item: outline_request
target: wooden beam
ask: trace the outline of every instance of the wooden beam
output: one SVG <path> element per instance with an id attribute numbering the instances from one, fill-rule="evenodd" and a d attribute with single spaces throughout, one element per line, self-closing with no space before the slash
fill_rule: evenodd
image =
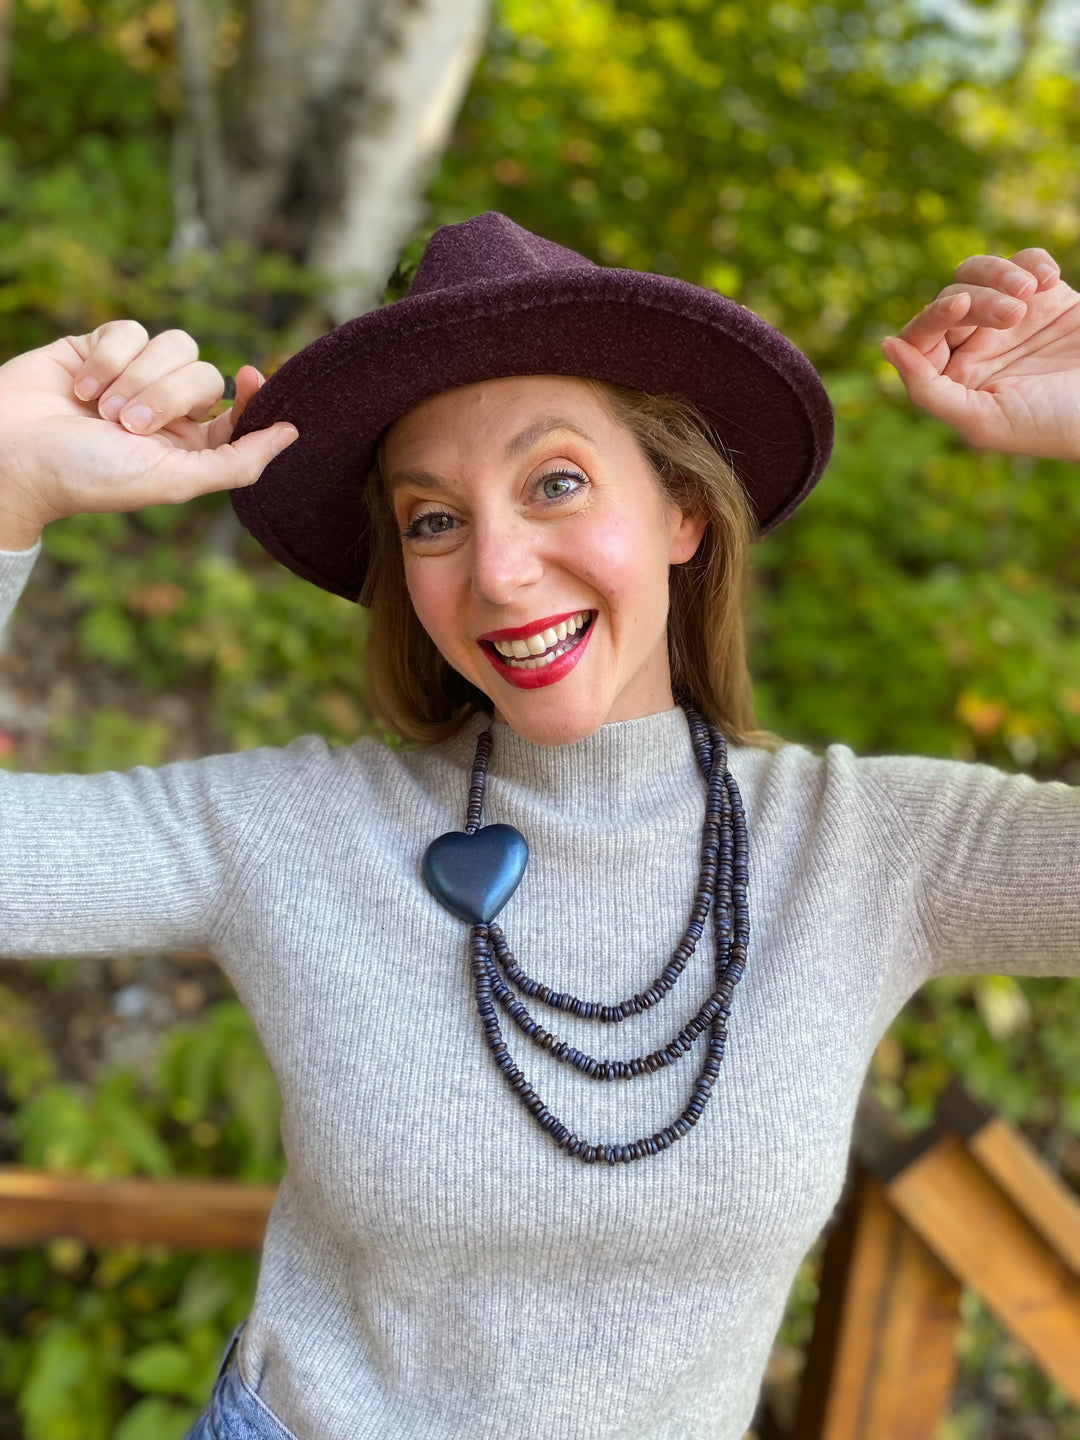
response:
<path id="1" fill-rule="evenodd" d="M 224 1179 L 190 1180 L 145 1179 L 97 1180 L 14 1167 L 0 1167 L 0 1247 L 32 1246 L 55 1237 L 77 1237 L 91 1244 L 161 1243 L 188 1251 L 217 1250 L 253 1251 L 260 1250 L 276 1187 L 244 1184 Z"/>
<path id="2" fill-rule="evenodd" d="M 1032 1352 L 1035 1359 L 1076 1404 L 1080 1401 L 1080 1281 L 1051 1245 L 957 1135 L 947 1132 L 885 1185 L 887 1200 L 957 1278 L 974 1289 L 1007 1329 Z"/>
<path id="3" fill-rule="evenodd" d="M 969 1151 L 1073 1272 L 1080 1276 L 1080 1201 L 1019 1131 L 970 1096 L 954 1080 L 939 1099 L 938 1122 L 964 1137 Z"/>
<path id="4" fill-rule="evenodd" d="M 959 1322 L 960 1285 L 888 1204 L 881 1183 L 860 1169 L 856 1173 L 848 1199 L 827 1243 L 820 1293 L 794 1434 L 800 1440 L 927 1440 L 948 1410 L 953 1385 L 955 1333 Z"/>

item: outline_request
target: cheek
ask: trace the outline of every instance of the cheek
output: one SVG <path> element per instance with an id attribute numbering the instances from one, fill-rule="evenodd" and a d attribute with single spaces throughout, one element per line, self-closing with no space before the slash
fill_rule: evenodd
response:
<path id="1" fill-rule="evenodd" d="M 453 624 L 454 609 L 446 582 L 446 576 L 437 572 L 431 564 L 406 557 L 404 566 L 406 585 L 413 608 L 422 626 L 439 649 L 445 654 L 445 643 L 455 628 Z"/>
<path id="2" fill-rule="evenodd" d="M 578 550 L 577 573 L 584 579 L 617 610 L 634 611 L 644 607 L 653 608 L 661 597 L 666 605 L 668 585 L 668 564 L 662 536 L 657 528 L 646 528 L 636 521 L 620 519 L 595 530 Z"/>

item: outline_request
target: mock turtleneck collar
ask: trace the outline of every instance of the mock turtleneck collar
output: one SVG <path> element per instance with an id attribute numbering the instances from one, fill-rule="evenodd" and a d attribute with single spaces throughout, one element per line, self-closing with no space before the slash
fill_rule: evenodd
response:
<path id="1" fill-rule="evenodd" d="M 685 714 L 680 708 L 603 726 L 570 745 L 540 746 L 525 739 L 505 723 L 494 722 L 489 780 L 528 792 L 538 800 L 569 816 L 626 815 L 662 812 L 676 794 L 692 794 L 698 804 L 703 782 L 698 771 Z M 486 717 L 475 716 L 444 747 L 466 769 L 472 763 L 477 737 L 487 722 Z"/>

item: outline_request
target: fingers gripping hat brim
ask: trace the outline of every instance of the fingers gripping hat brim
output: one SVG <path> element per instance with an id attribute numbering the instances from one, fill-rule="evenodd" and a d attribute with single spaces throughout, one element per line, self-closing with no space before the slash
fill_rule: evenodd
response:
<path id="1" fill-rule="evenodd" d="M 819 377 L 805 357 L 771 327 L 733 301 L 675 279 L 582 264 L 582 268 L 505 280 L 471 280 L 407 298 L 341 325 L 285 363 L 250 401 L 237 426 L 237 436 L 284 419 L 296 425 L 300 438 L 267 467 L 257 484 L 232 493 L 239 519 L 273 556 L 297 574 L 334 593 L 356 600 L 362 594 L 369 558 L 367 512 L 363 486 L 379 437 L 392 422 L 427 398 L 452 388 L 492 378 L 537 374 L 580 376 L 692 401 L 707 419 L 749 496 L 761 535 L 785 519 L 815 484 L 826 464 L 832 443 L 832 411 Z"/>

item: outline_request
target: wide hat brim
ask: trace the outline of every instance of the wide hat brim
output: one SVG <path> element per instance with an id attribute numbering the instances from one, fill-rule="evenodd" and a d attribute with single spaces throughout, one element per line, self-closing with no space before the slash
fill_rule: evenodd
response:
<path id="1" fill-rule="evenodd" d="M 810 362 L 778 332 L 733 300 L 675 279 L 624 269 L 590 266 L 523 278 L 469 280 L 395 302 L 343 324 L 287 361 L 249 402 L 236 427 L 236 437 L 286 419 L 296 426 L 300 438 L 268 465 L 255 485 L 231 492 L 238 518 L 272 555 L 298 575 L 335 594 L 360 601 L 369 561 L 367 508 L 363 488 L 378 439 L 392 422 L 424 400 L 448 389 L 499 377 L 546 374 L 586 377 L 691 401 L 707 419 L 751 501 L 761 536 L 792 513 L 823 472 L 833 440 L 832 412 L 823 384 Z"/>

